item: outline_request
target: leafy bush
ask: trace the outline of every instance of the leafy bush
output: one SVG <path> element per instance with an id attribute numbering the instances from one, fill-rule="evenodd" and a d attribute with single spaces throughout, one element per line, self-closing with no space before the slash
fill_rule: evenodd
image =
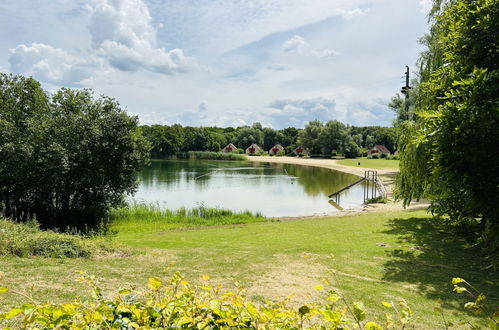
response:
<path id="1" fill-rule="evenodd" d="M 174 273 L 167 281 L 154 276 L 148 279 L 148 290 L 144 293 L 135 292 L 133 288 L 120 289 L 113 299 L 105 298 L 94 276 L 81 271 L 78 281 L 89 285 L 93 291 L 93 300 L 89 302 L 76 301 L 59 304 L 38 304 L 29 296 L 0 286 L 0 294 L 17 294 L 30 298 L 30 302 L 0 314 L 0 325 L 21 327 L 29 329 L 48 328 L 73 329 L 108 329 L 112 328 L 127 329 L 173 328 L 196 329 L 344 329 L 358 328 L 369 330 L 379 330 L 383 328 L 379 320 L 370 321 L 364 305 L 360 302 L 349 303 L 346 299 L 334 290 L 327 290 L 319 284 L 315 290 L 324 292 L 326 301 L 322 303 L 312 303 L 296 308 L 289 305 L 289 300 L 279 301 L 267 301 L 256 304 L 247 299 L 242 288 L 235 282 L 235 291 L 223 291 L 222 286 L 212 283 L 209 276 L 202 275 L 202 285 L 192 285 L 178 273 Z M 488 328 L 496 330 L 499 326 L 499 311 L 489 310 L 486 304 L 488 298 L 461 278 L 454 278 L 452 282 L 456 293 L 469 293 L 474 300 L 465 304 L 465 308 L 477 314 L 490 314 Z M 412 321 L 412 310 L 404 300 L 397 302 L 380 302 L 387 310 L 385 321 L 381 321 L 386 328 L 416 328 Z M 442 315 L 443 328 L 447 329 L 454 325 L 446 320 L 441 301 L 434 311 Z M 464 319 L 461 325 L 476 327 Z"/>
<path id="2" fill-rule="evenodd" d="M 138 131 L 138 117 L 129 117 L 116 100 L 103 96 L 95 98 L 91 90 L 74 90 L 63 88 L 50 97 L 34 79 L 0 73 L 0 153 L 2 157 L 0 164 L 0 212 L 9 218 L 20 221 L 36 218 L 44 228 L 81 227 L 98 224 L 112 207 L 119 205 L 123 200 L 125 193 L 132 193 L 136 188 L 138 172 L 148 158 L 148 144 Z"/>
<path id="3" fill-rule="evenodd" d="M 236 291 L 223 291 L 221 286 L 213 284 L 207 275 L 202 276 L 203 285 L 192 285 L 175 272 L 168 281 L 155 277 L 149 278 L 148 285 L 149 290 L 143 295 L 131 289 L 122 289 L 114 299 L 105 298 L 94 277 L 82 272 L 79 281 L 89 284 L 92 288 L 94 300 L 88 303 L 77 301 L 60 304 L 38 304 L 31 302 L 0 314 L 0 320 L 3 324 L 18 325 L 31 329 L 40 327 L 69 329 L 76 328 L 119 328 L 123 329 L 146 328 L 225 329 L 243 328 L 248 329 L 301 329 L 305 328 L 322 329 L 341 329 L 353 327 L 368 329 L 383 329 L 380 325 L 367 319 L 367 313 L 362 303 L 358 302 L 350 304 L 334 290 L 327 292 L 327 302 L 320 304 L 313 303 L 296 308 L 289 306 L 289 301 L 273 302 L 269 301 L 259 304 L 255 304 L 248 300 L 236 282 Z M 404 327 L 410 323 L 412 312 L 405 302 L 396 303 L 384 302 L 385 306 L 400 317 L 396 321 L 387 313 L 386 326 L 400 325 Z M 0 294 L 9 292 L 8 288 L 0 287 Z M 316 286 L 317 291 L 325 290 L 322 286 Z"/>
<path id="4" fill-rule="evenodd" d="M 346 143 L 344 153 L 345 158 L 355 158 L 361 156 L 361 150 L 359 146 L 352 140 L 351 140 Z"/>
<path id="5" fill-rule="evenodd" d="M 0 255 L 9 255 L 22 257 L 36 256 L 58 258 L 84 258 L 108 252 L 118 252 L 115 248 L 108 244 L 103 244 L 95 239 L 91 240 L 78 236 L 41 230 L 36 222 L 32 221 L 28 223 L 16 223 L 9 220 L 0 218 Z"/>
<path id="6" fill-rule="evenodd" d="M 378 156 L 380 155 L 375 153 L 373 154 L 368 154 L 367 158 L 370 159 L 377 159 L 381 158 Z"/>
<path id="7" fill-rule="evenodd" d="M 366 200 L 365 204 L 367 204 L 382 203 L 386 204 L 387 200 L 384 196 L 379 196 Z"/>
<path id="8" fill-rule="evenodd" d="M 398 154 L 392 154 L 390 155 L 389 155 L 385 158 L 388 160 L 399 160 L 400 158 Z"/>
<path id="9" fill-rule="evenodd" d="M 385 159 L 387 158 L 387 154 L 383 153 L 381 153 L 380 156 L 380 158 Z"/>

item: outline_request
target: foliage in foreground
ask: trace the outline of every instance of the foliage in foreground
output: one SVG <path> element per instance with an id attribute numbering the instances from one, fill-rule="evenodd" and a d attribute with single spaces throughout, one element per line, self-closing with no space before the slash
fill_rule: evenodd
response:
<path id="1" fill-rule="evenodd" d="M 111 227 L 120 231 L 133 230 L 148 230 L 150 226 L 154 227 L 156 230 L 161 228 L 168 229 L 199 226 L 205 226 L 224 225 L 249 223 L 266 221 L 267 219 L 259 213 L 252 213 L 249 211 L 239 212 L 218 208 L 210 208 L 203 205 L 189 209 L 183 208 L 173 210 L 165 209 L 153 204 L 133 204 L 126 207 L 115 209 L 111 212 L 109 218 Z"/>
<path id="2" fill-rule="evenodd" d="M 59 228 L 92 226 L 102 220 L 109 210 L 122 202 L 124 194 L 133 192 L 136 186 L 137 174 L 148 157 L 148 144 L 138 130 L 138 119 L 127 115 L 116 100 L 103 96 L 96 98 L 90 90 L 74 90 L 63 88 L 51 96 L 43 90 L 39 82 L 31 78 L 0 73 L 0 154 L 2 158 L 0 164 L 0 212 L 9 218 L 20 221 L 36 218 L 44 228 Z"/>
<path id="3" fill-rule="evenodd" d="M 386 319 L 381 322 L 370 321 L 365 308 L 361 302 L 350 303 L 334 290 L 325 291 L 323 286 L 317 286 L 315 290 L 324 291 L 326 301 L 322 304 L 313 303 L 296 308 L 290 306 L 288 300 L 277 302 L 266 301 L 260 304 L 255 304 L 248 300 L 237 282 L 235 291 L 224 291 L 220 285 L 213 284 L 207 275 L 202 275 L 203 285 L 193 285 L 188 282 L 178 273 L 174 273 L 167 282 L 155 276 L 148 279 L 148 289 L 145 294 L 138 293 L 132 288 L 120 290 L 115 298 L 105 298 L 94 277 L 83 271 L 77 281 L 89 284 L 93 291 L 93 300 L 89 302 L 76 301 L 59 304 L 39 304 L 30 297 L 20 292 L 13 292 L 29 298 L 31 302 L 0 314 L 0 325 L 15 326 L 31 329 L 40 327 L 66 329 L 110 328 L 125 329 L 175 328 L 196 329 L 306 329 L 350 329 L 354 328 L 374 330 L 397 327 L 404 328 L 415 325 L 412 321 L 412 311 L 405 301 L 380 303 L 387 308 Z M 492 312 L 487 309 L 485 296 L 481 293 L 473 294 L 467 289 L 473 287 L 464 280 L 455 277 L 452 282 L 457 293 L 469 292 L 475 300 L 465 304 L 465 308 L 479 314 Z M 490 316 L 489 329 L 499 329 L 499 311 Z M 441 314 L 444 328 L 454 325 L 446 321 L 443 310 L 437 306 L 435 312 Z M 9 293 L 9 288 L 0 287 L 0 294 Z M 464 320 L 462 324 L 476 328 Z"/>
<path id="4" fill-rule="evenodd" d="M 98 255 L 117 252 L 114 247 L 97 239 L 90 240 L 76 235 L 64 234 L 46 230 L 41 230 L 36 222 L 32 221 L 28 223 L 17 223 L 4 219 L 0 218 L 0 256 L 7 256 L 28 257 L 35 256 L 55 258 L 85 258 L 94 255 Z"/>

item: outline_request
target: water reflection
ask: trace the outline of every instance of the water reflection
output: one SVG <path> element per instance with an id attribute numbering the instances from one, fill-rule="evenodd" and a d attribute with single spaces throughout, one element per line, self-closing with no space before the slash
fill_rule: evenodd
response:
<path id="1" fill-rule="evenodd" d="M 141 183 L 134 199 L 141 202 L 157 203 L 161 206 L 172 208 L 195 206 L 200 203 L 212 207 L 220 207 L 235 210 L 246 210 L 258 211 L 268 216 L 296 216 L 338 212 L 335 208 L 329 204 L 327 196 L 333 192 L 356 181 L 358 177 L 342 172 L 321 168 L 297 165 L 205 160 L 154 160 L 141 174 L 140 179 Z M 359 208 L 363 201 L 363 186 L 359 185 L 342 193 L 340 205 L 347 208 Z"/>

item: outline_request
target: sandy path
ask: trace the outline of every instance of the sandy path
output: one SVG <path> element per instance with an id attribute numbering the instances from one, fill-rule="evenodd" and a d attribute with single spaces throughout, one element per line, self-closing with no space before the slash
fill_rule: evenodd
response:
<path id="1" fill-rule="evenodd" d="M 363 177 L 366 170 L 371 170 L 369 168 L 349 166 L 340 164 L 335 159 L 325 159 L 289 157 L 252 156 L 246 158 L 250 161 L 257 162 L 280 163 L 293 164 L 328 168 Z M 383 182 L 387 191 L 389 201 L 387 203 L 369 204 L 366 208 L 367 211 L 380 211 L 403 210 L 404 208 L 402 202 L 393 202 L 393 195 L 394 183 L 398 170 L 378 169 L 371 169 L 377 171 Z M 425 208 L 429 205 L 427 201 L 422 201 L 420 202 L 413 202 L 405 209 L 418 209 Z"/>

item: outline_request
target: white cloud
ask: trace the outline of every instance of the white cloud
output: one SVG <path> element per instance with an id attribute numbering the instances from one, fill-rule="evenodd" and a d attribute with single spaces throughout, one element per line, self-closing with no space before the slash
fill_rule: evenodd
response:
<path id="1" fill-rule="evenodd" d="M 365 16 L 370 12 L 370 8 L 362 8 L 356 7 L 358 8 L 348 9 L 337 9 L 338 13 L 346 19 L 349 20 L 353 19 L 353 18 Z"/>
<path id="2" fill-rule="evenodd" d="M 9 61 L 12 72 L 32 75 L 38 79 L 58 85 L 77 85 L 97 72 L 97 69 L 105 69 L 110 67 L 122 71 L 136 71 L 141 70 L 168 75 L 187 72 L 198 67 L 193 58 L 184 55 L 183 50 L 176 48 L 169 51 L 156 46 L 157 40 L 156 31 L 152 24 L 152 20 L 146 5 L 142 0 L 94 0 L 85 6 L 90 15 L 87 27 L 91 37 L 91 47 L 86 55 L 76 56 L 65 50 L 45 43 L 34 43 L 29 46 L 22 44 L 10 49 Z"/>
<path id="3" fill-rule="evenodd" d="M 332 49 L 327 49 L 319 50 L 313 49 L 311 52 L 313 55 L 319 58 L 331 58 L 339 55 L 340 54 L 336 51 Z"/>
<path id="4" fill-rule="evenodd" d="M 338 118 L 340 114 L 336 108 L 336 103 L 334 99 L 322 98 L 316 98 L 314 99 L 292 100 L 277 100 L 268 105 L 273 110 L 269 112 L 271 117 L 277 127 L 286 127 L 288 126 L 303 127 L 308 121 L 316 119 L 323 121 L 327 121 Z"/>
<path id="5" fill-rule="evenodd" d="M 303 51 L 308 45 L 304 38 L 298 35 L 294 35 L 293 37 L 285 41 L 282 45 L 282 49 L 286 52 L 293 52 L 302 53 Z"/>
<path id="6" fill-rule="evenodd" d="M 91 15 L 88 27 L 91 34 L 92 46 L 102 58 L 106 59 L 112 67 L 124 71 L 135 71 L 140 69 L 168 75 L 189 71 L 196 66 L 193 58 L 185 56 L 183 51 L 177 48 L 169 51 L 157 47 L 157 37 L 148 8 L 142 0 L 93 0 L 89 8 Z"/>
<path id="7" fill-rule="evenodd" d="M 282 71 L 286 70 L 286 67 L 283 65 L 279 63 L 272 63 L 268 65 L 267 64 L 266 69 L 276 71 Z"/>
<path id="8" fill-rule="evenodd" d="M 62 49 L 53 47 L 42 43 L 34 43 L 30 46 L 22 45 L 10 49 L 10 54 L 9 61 L 11 68 L 14 72 L 34 76 L 44 81 L 56 84 L 67 85 L 72 85 L 80 83 L 91 75 L 93 70 L 99 63 L 97 59 L 92 57 L 85 59 L 70 55 Z"/>

